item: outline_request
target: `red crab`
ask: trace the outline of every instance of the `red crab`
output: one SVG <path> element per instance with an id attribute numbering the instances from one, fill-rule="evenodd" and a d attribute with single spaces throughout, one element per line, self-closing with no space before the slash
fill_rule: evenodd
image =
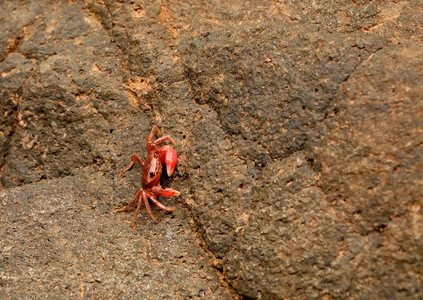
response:
<path id="1" fill-rule="evenodd" d="M 169 145 L 165 145 L 159 148 L 157 145 L 169 140 L 175 145 L 177 145 L 169 135 L 162 136 L 157 126 L 154 125 L 150 134 L 146 137 L 147 157 L 144 162 L 140 158 L 136 153 L 132 154 L 130 163 L 126 169 L 118 175 L 119 177 L 131 169 L 135 162 L 136 162 L 142 166 L 141 188 L 137 192 L 132 200 L 127 206 L 115 210 L 116 212 L 127 211 L 132 207 L 139 197 L 138 205 L 130 227 L 134 227 L 136 218 L 144 201 L 147 212 L 153 220 L 157 223 L 157 221 L 152 214 L 148 199 L 150 199 L 156 206 L 165 211 L 174 211 L 174 208 L 169 208 L 165 206 L 156 199 L 156 196 L 160 195 L 166 197 L 179 196 L 181 193 L 170 188 L 163 189 L 160 185 L 160 179 L 162 172 L 162 168 L 163 164 L 166 164 L 167 175 L 172 176 L 177 160 L 177 152 Z M 153 139 L 156 134 L 160 137 L 153 142 Z"/>

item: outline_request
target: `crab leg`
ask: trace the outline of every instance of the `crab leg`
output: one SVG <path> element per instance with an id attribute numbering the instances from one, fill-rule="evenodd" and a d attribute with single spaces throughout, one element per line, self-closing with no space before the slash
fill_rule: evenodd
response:
<path id="1" fill-rule="evenodd" d="M 157 206 L 161 209 L 165 211 L 173 211 L 176 209 L 174 208 L 170 208 L 165 206 L 161 203 L 152 195 L 151 197 L 150 195 L 150 200 Z"/>
<path id="2" fill-rule="evenodd" d="M 161 136 L 162 135 L 160 131 L 156 125 L 153 125 L 152 129 L 150 133 L 146 138 L 147 143 L 152 141 L 156 133 L 157 133 L 158 136 Z"/>
<path id="3" fill-rule="evenodd" d="M 118 209 L 115 209 L 115 212 L 127 211 L 134 205 L 135 201 L 139 198 L 143 191 L 141 188 L 135 195 L 131 202 L 126 206 L 122 208 Z"/>
<path id="4" fill-rule="evenodd" d="M 156 224 L 157 223 L 159 222 L 154 218 L 154 217 L 151 210 L 150 206 L 148 202 L 147 196 L 144 194 L 143 193 L 143 197 L 142 197 L 146 207 L 147 212 Z"/>
<path id="5" fill-rule="evenodd" d="M 174 140 L 168 135 L 164 135 L 166 136 L 163 136 L 157 139 L 154 143 L 156 145 L 157 145 L 166 141 L 169 140 L 176 146 L 176 144 Z"/>
<path id="6" fill-rule="evenodd" d="M 136 162 L 142 166 L 145 164 L 143 162 L 138 155 L 134 153 L 131 157 L 131 161 L 127 168 L 122 172 L 119 175 L 120 178 L 121 176 L 132 168 L 135 162 Z"/>
<path id="7" fill-rule="evenodd" d="M 131 226 L 132 229 L 135 225 L 135 222 L 137 217 L 139 213 L 143 202 L 142 199 L 145 195 L 143 192 L 142 195 L 140 199 L 139 200 L 137 208 L 132 221 L 130 226 Z"/>

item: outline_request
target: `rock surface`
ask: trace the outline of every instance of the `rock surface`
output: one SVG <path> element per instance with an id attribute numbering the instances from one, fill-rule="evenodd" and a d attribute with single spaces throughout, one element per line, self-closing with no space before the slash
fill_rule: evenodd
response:
<path id="1" fill-rule="evenodd" d="M 45 1 L 6 1 L 0 4 L 0 22 L 5 30 L 0 35 L 0 170 L 2 187 L 1 260 L 0 296 L 15 297 L 50 295 L 56 296 L 177 298 L 200 297 L 220 299 L 347 298 L 416 299 L 422 294 L 423 256 L 423 15 L 419 1 L 376 2 L 372 1 L 171 1 L 101 1 L 61 2 Z M 176 140 L 179 159 L 175 175 L 165 183 L 182 192 L 182 196 L 162 201 L 178 209 L 170 215 L 154 210 L 160 224 L 154 224 L 143 210 L 134 230 L 123 220 L 130 220 L 132 214 L 112 214 L 113 209 L 128 202 L 139 185 L 139 167 L 120 180 L 116 176 L 127 164 L 132 152 L 145 156 L 144 138 L 155 123 Z"/>
<path id="2" fill-rule="evenodd" d="M 138 220 L 136 231 L 129 227 L 128 214 L 111 214 L 114 193 L 112 180 L 99 176 L 81 176 L 47 180 L 9 189 L 1 194 L 1 204 L 2 222 L 0 226 L 2 256 L 1 265 L 1 294 L 3 299 L 39 298 L 47 295 L 51 298 L 93 298 L 124 299 L 136 298 L 151 299 L 180 299 L 197 298 L 232 299 L 230 292 L 220 280 L 217 272 L 210 265 L 189 222 L 190 218 L 186 210 L 180 204 L 176 213 L 161 217 L 159 224 L 150 228 L 142 225 L 151 223 L 149 217 L 144 213 Z"/>

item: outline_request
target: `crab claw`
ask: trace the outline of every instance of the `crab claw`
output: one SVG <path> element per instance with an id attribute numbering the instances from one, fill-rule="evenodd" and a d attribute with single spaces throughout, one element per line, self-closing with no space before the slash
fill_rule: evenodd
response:
<path id="1" fill-rule="evenodd" d="M 159 150 L 159 152 L 164 160 L 166 167 L 167 174 L 169 177 L 173 174 L 177 161 L 177 153 L 175 149 L 174 149 L 169 145 L 164 145 L 166 146 L 162 146 Z"/>
<path id="2" fill-rule="evenodd" d="M 154 194 L 159 195 L 165 197 L 179 196 L 181 193 L 178 191 L 174 190 L 170 188 L 166 188 L 164 189 L 160 186 L 155 186 L 150 189 L 152 190 Z"/>

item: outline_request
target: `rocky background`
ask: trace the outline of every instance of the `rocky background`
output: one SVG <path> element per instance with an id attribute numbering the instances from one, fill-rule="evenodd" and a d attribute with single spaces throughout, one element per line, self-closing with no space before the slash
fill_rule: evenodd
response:
<path id="1" fill-rule="evenodd" d="M 423 293 L 423 11 L 420 0 L 402 1 L 296 1 L 290 0 L 210 1 L 55 1 L 41 0 L 0 2 L 0 200 L 0 299 L 50 298 L 189 299 L 419 299 Z M 174 213 L 152 212 L 160 222 L 156 225 L 143 209 L 133 230 L 128 226 L 133 212 L 114 214 L 113 209 L 127 204 L 140 185 L 140 170 L 138 166 L 121 178 L 116 175 L 126 167 L 133 152 L 145 157 L 145 138 L 154 123 L 176 140 L 179 159 L 174 177 L 165 179 L 165 184 L 182 192 L 180 197 L 162 199 L 165 205 L 177 207 Z"/>

